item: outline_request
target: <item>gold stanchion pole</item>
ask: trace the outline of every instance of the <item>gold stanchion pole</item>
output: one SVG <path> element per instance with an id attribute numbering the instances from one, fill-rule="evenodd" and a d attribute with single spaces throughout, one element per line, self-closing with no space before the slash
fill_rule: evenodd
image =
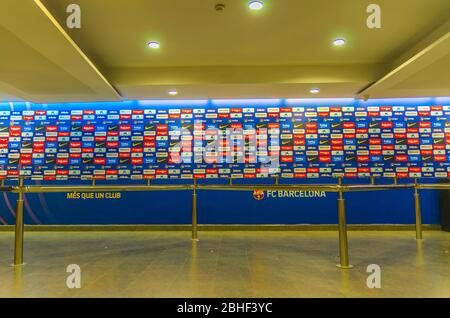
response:
<path id="1" fill-rule="evenodd" d="M 193 181 L 193 185 L 192 204 L 192 240 L 198 240 L 197 229 L 197 195 L 196 190 L 197 192 L 197 186 L 196 179 L 194 179 Z"/>
<path id="2" fill-rule="evenodd" d="M 279 176 L 278 176 L 276 177 L 275 178 L 275 185 L 279 185 Z"/>
<path id="3" fill-rule="evenodd" d="M 18 192 L 18 196 L 16 208 L 16 212 L 15 235 L 15 248 L 14 261 L 14 265 L 23 265 L 23 239 L 24 233 L 23 210 L 23 177 L 19 177 Z"/>
<path id="4" fill-rule="evenodd" d="M 371 185 L 374 185 L 375 183 L 375 178 L 376 177 L 372 176 L 370 178 Z"/>
<path id="5" fill-rule="evenodd" d="M 421 214 L 420 197 L 418 189 L 418 186 L 417 179 L 415 179 L 414 186 L 414 193 L 415 213 L 415 221 L 416 239 L 418 240 L 422 240 L 422 227 Z"/>
<path id="6" fill-rule="evenodd" d="M 338 180 L 339 189 L 338 194 L 338 215 L 339 237 L 340 264 L 337 264 L 337 266 L 343 269 L 349 269 L 353 267 L 353 266 L 349 264 L 348 249 L 347 229 L 346 226 L 345 203 L 343 196 L 343 192 L 341 187 L 342 185 L 342 177 L 339 177 Z"/>

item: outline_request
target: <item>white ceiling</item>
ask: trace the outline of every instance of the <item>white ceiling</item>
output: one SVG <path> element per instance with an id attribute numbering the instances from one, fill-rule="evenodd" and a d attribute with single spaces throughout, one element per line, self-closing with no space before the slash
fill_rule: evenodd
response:
<path id="1" fill-rule="evenodd" d="M 76 0 L 81 8 L 81 29 L 67 29 L 65 21 L 68 15 L 66 8 L 73 0 L 40 0 L 31 1 L 1 0 L 0 5 L 0 101 L 27 100 L 38 102 L 89 101 L 107 101 L 125 99 L 174 99 L 166 91 L 173 88 L 178 89 L 180 99 L 233 98 L 360 97 L 450 96 L 450 0 L 377 0 L 382 10 L 382 29 L 372 30 L 366 27 L 366 7 L 372 1 L 339 0 L 265 0 L 266 6 L 260 13 L 248 10 L 246 0 L 126 0 Z M 331 45 L 332 38 L 343 36 L 347 39 L 347 46 L 336 48 Z M 160 41 L 161 49 L 149 50 L 145 44 L 152 40 Z M 226 4 L 223 13 L 215 12 L 214 5 L 219 2 Z M 308 90 L 318 86 L 322 91 L 317 95 L 311 95 Z"/>

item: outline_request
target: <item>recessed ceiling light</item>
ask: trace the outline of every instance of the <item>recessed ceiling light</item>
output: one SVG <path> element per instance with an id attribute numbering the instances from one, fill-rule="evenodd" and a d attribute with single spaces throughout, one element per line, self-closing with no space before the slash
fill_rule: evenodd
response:
<path id="1" fill-rule="evenodd" d="M 262 1 L 250 1 L 248 5 L 251 10 L 258 10 L 262 9 L 264 5 Z"/>
<path id="2" fill-rule="evenodd" d="M 346 42 L 344 38 L 337 38 L 333 40 L 333 45 L 336 46 L 343 46 Z"/>
<path id="3" fill-rule="evenodd" d="M 152 41 L 150 42 L 147 43 L 147 44 L 149 48 L 155 49 L 160 48 L 160 44 L 158 42 Z"/>
<path id="4" fill-rule="evenodd" d="M 172 89 L 168 91 L 168 94 L 174 96 L 178 94 L 178 91 L 174 89 Z"/>
<path id="5" fill-rule="evenodd" d="M 225 5 L 221 3 L 219 3 L 215 5 L 215 10 L 218 12 L 223 12 L 225 8 Z"/>
<path id="6" fill-rule="evenodd" d="M 318 94 L 320 91 L 320 89 L 318 88 L 311 88 L 310 91 L 310 93 L 314 94 Z"/>

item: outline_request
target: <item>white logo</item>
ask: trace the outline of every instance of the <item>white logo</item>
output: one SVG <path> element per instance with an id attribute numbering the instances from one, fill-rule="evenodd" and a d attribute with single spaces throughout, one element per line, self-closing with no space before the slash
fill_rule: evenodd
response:
<path id="1" fill-rule="evenodd" d="M 67 287 L 71 289 L 76 288 L 81 288 L 81 270 L 79 265 L 75 264 L 71 264 L 67 266 L 66 272 L 71 274 L 67 277 L 66 282 Z"/>
<path id="2" fill-rule="evenodd" d="M 319 198 L 326 197 L 326 192 L 324 191 L 285 191 L 280 190 L 276 191 L 267 191 L 267 198 Z"/>

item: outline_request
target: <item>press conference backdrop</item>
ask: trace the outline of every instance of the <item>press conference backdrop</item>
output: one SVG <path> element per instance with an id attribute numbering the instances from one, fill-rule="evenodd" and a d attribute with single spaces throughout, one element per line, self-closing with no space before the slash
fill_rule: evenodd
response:
<path id="1" fill-rule="evenodd" d="M 81 180 L 94 175 L 101 183 L 144 183 L 146 177 L 156 184 L 191 183 L 194 176 L 199 182 L 224 183 L 232 176 L 235 183 L 273 183 L 275 175 L 281 178 L 280 183 L 336 183 L 335 176 L 344 176 L 344 182 L 367 183 L 369 176 L 375 176 L 380 183 L 389 183 L 394 175 L 402 182 L 410 182 L 413 177 L 427 178 L 429 182 L 448 178 L 450 163 L 450 98 L 414 98 L 373 100 L 366 102 L 349 99 L 172 101 L 131 101 L 112 103 L 84 103 L 48 104 L 10 103 L 0 104 L 0 173 L 10 185 L 18 174 L 28 176 L 31 184 L 77 184 L 90 182 Z M 31 224 L 175 224 L 191 223 L 191 191 L 171 191 L 167 192 L 103 193 L 65 193 L 25 194 L 25 222 Z M 198 191 L 199 223 L 242 224 L 336 224 L 336 194 L 313 191 L 272 191 L 256 192 Z M 403 190 L 394 192 L 346 193 L 348 222 L 357 224 L 378 223 L 408 224 L 414 222 L 412 191 Z M 422 196 L 423 223 L 439 224 L 439 194 L 434 191 L 423 191 Z M 14 224 L 15 195 L 3 193 L 0 208 L 0 223 Z"/>

